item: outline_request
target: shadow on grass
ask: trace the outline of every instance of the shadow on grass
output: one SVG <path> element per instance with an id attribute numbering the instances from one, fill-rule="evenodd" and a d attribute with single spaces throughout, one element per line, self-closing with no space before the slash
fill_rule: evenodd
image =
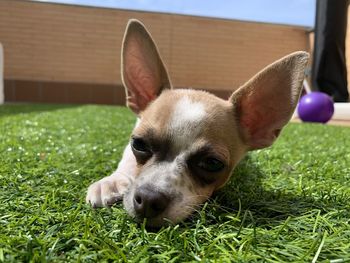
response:
<path id="1" fill-rule="evenodd" d="M 22 104 L 16 103 L 7 103 L 5 104 L 0 106 L 0 117 L 12 115 L 23 114 L 31 113 L 36 112 L 44 112 L 57 110 L 62 109 L 73 108 L 82 106 L 83 105 L 61 104 L 34 104 L 26 103 Z"/>
<path id="2" fill-rule="evenodd" d="M 264 225 L 268 226 L 286 220 L 289 216 L 294 217 L 306 214 L 312 210 L 317 209 L 324 212 L 345 206 L 336 201 L 328 200 L 324 202 L 316 200 L 311 197 L 302 194 L 300 195 L 287 194 L 280 190 L 270 191 L 263 188 L 262 181 L 265 175 L 248 155 L 237 167 L 234 176 L 226 186 L 222 190 L 217 192 L 214 197 L 215 201 L 219 206 L 217 210 L 218 214 L 231 212 L 236 213 L 240 208 L 242 213 L 249 213 L 250 215 L 245 222 L 247 224 L 253 223 L 258 226 Z"/>

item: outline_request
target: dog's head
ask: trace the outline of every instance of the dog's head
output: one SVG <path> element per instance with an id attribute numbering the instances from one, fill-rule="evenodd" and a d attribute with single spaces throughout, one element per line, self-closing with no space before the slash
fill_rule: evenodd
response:
<path id="1" fill-rule="evenodd" d="M 148 226 L 159 226 L 168 220 L 172 222 L 183 220 L 228 180 L 233 169 L 247 151 L 270 146 L 278 136 L 281 130 L 291 117 L 299 98 L 305 69 L 308 59 L 308 54 L 304 52 L 293 53 L 266 67 L 244 85 L 235 91 L 227 101 L 203 91 L 193 90 L 173 90 L 168 74 L 154 42 L 142 23 L 136 20 L 130 20 L 125 33 L 122 50 L 122 77 L 127 96 L 127 105 L 139 116 L 140 121 L 132 133 L 130 145 L 137 161 L 138 171 L 134 182 L 124 196 L 124 204 L 129 214 L 139 220 L 146 218 Z"/>

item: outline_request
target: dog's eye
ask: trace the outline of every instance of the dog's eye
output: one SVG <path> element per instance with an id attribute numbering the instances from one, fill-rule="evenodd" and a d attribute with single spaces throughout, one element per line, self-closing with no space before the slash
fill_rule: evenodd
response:
<path id="1" fill-rule="evenodd" d="M 208 172 L 219 172 L 224 168 L 224 164 L 219 160 L 215 158 L 211 157 L 206 157 L 202 159 L 197 163 L 197 165 L 198 167 Z"/>
<path id="2" fill-rule="evenodd" d="M 152 154 L 151 148 L 143 139 L 139 138 L 132 138 L 131 145 L 132 150 L 136 159 L 139 164 L 145 164 L 150 157 L 152 157 L 153 152 Z"/>
<path id="3" fill-rule="evenodd" d="M 198 182 L 200 182 L 205 185 L 211 184 L 215 182 L 218 178 L 218 173 L 223 171 L 224 170 L 226 166 L 224 162 L 214 155 L 210 155 L 205 153 L 198 153 L 188 160 L 188 166 L 190 170 L 192 175 L 197 179 L 199 179 Z"/>
<path id="4" fill-rule="evenodd" d="M 132 141 L 132 146 L 133 150 L 140 152 L 146 153 L 150 153 L 150 151 L 149 147 L 145 141 L 143 139 L 139 138 L 133 138 Z"/>

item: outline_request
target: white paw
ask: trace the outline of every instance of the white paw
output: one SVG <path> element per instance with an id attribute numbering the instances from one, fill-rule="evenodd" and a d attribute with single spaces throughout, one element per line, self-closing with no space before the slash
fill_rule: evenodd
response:
<path id="1" fill-rule="evenodd" d="M 86 198 L 86 202 L 91 204 L 92 207 L 107 207 L 111 206 L 117 202 L 122 200 L 123 195 L 129 184 L 125 178 L 121 177 L 112 176 L 108 176 L 90 185 L 88 189 Z"/>

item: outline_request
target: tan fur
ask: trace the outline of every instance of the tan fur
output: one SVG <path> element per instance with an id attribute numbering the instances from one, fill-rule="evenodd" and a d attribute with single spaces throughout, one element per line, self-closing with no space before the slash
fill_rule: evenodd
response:
<path id="1" fill-rule="evenodd" d="M 185 90 L 180 89 L 176 90 L 167 90 L 162 93 L 157 100 L 152 103 L 145 111 L 141 113 L 141 124 L 134 130 L 133 134 L 144 138 L 150 128 L 156 132 L 153 136 L 164 139 L 170 136 L 170 131 L 165 128 L 168 127 L 170 116 L 177 101 L 186 96 L 190 98 L 195 102 L 200 102 L 204 104 L 207 112 L 207 115 L 203 125 L 204 129 L 200 133 L 196 141 L 191 142 L 193 146 L 197 143 L 214 145 L 216 149 L 215 151 L 220 153 L 227 162 L 228 168 L 224 173 L 219 175 L 220 179 L 217 184 L 213 185 L 213 191 L 221 186 L 226 182 L 233 168 L 238 162 L 247 148 L 241 140 L 239 135 L 235 116 L 232 103 L 228 101 L 219 98 L 205 91 L 191 90 Z M 224 128 L 217 123 L 224 123 Z"/>
<path id="2" fill-rule="evenodd" d="M 207 92 L 195 90 L 172 90 L 169 76 L 151 36 L 142 24 L 136 20 L 131 20 L 128 24 L 124 38 L 122 52 L 122 74 L 127 96 L 128 106 L 141 118 L 132 133 L 132 138 L 140 138 L 147 147 L 147 158 L 141 161 L 138 150 L 131 151 L 132 145 L 128 145 L 124 152 L 122 160 L 115 173 L 89 186 L 86 200 L 94 206 L 103 206 L 110 205 L 122 197 L 126 209 L 131 216 L 140 221 L 147 216 L 147 225 L 159 227 L 169 221 L 176 223 L 186 218 L 216 190 L 224 185 L 231 175 L 234 168 L 247 151 L 266 147 L 272 144 L 291 117 L 300 95 L 304 71 L 309 55 L 304 52 L 295 52 L 266 67 L 239 89 L 227 100 L 222 100 Z M 195 158 L 204 161 L 207 155 L 214 157 L 224 165 L 222 169 L 214 171 L 202 170 Z M 142 200 L 146 200 L 151 206 L 138 210 Z M 159 211 L 154 216 L 148 212 Z M 210 181 L 205 181 L 205 176 L 209 176 Z M 157 209 L 162 204 L 162 210 Z"/>

